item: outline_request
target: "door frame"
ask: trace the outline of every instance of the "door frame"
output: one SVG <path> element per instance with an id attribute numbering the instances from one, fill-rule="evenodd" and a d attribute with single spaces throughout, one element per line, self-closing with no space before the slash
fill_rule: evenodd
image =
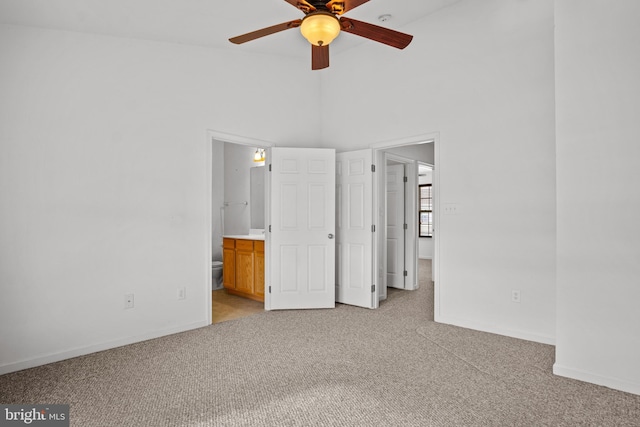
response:
<path id="1" fill-rule="evenodd" d="M 439 223 L 440 216 L 439 207 L 441 181 L 439 168 L 440 146 L 440 132 L 432 132 L 407 137 L 374 143 L 369 146 L 375 151 L 373 157 L 377 175 L 374 179 L 374 220 L 377 229 L 381 231 L 377 234 L 374 246 L 374 268 L 378 285 L 378 294 L 380 299 L 386 299 L 386 234 L 384 224 L 385 207 L 384 203 L 386 190 L 384 183 L 386 160 L 386 150 L 399 147 L 429 143 L 434 143 L 433 187 L 434 195 L 434 224 Z M 440 317 L 439 286 L 440 239 L 438 233 L 434 231 L 434 254 L 432 262 L 432 272 L 434 284 L 434 311 L 436 320 Z"/>
<path id="2" fill-rule="evenodd" d="M 212 278 L 211 263 L 213 252 L 213 181 L 213 160 L 214 144 L 226 142 L 241 145 L 267 149 L 276 146 L 274 143 L 264 140 L 233 134 L 207 128 L 206 133 L 205 157 L 206 167 L 205 180 L 206 178 L 205 210 L 207 217 L 207 227 L 208 231 L 206 236 L 207 270 L 205 295 L 210 295 L 212 284 Z M 208 325 L 212 323 L 212 298 L 205 298 L 206 302 L 207 318 Z M 265 257 L 267 249 L 265 246 Z"/>

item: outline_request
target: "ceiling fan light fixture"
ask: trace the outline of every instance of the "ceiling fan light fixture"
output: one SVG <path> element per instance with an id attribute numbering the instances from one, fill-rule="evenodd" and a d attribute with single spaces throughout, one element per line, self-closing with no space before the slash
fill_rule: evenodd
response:
<path id="1" fill-rule="evenodd" d="M 300 30 L 303 36 L 312 44 L 318 46 L 325 46 L 330 44 L 340 33 L 340 24 L 338 18 L 329 12 L 319 11 L 308 14 L 303 20 L 300 26 Z"/>

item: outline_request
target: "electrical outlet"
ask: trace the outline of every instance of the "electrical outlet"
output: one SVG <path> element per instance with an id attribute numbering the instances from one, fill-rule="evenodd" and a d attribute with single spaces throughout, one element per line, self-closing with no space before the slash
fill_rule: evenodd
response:
<path id="1" fill-rule="evenodd" d="M 129 309 L 134 308 L 134 294 L 132 293 L 130 294 L 125 294 L 124 307 L 125 309 Z"/>
<path id="2" fill-rule="evenodd" d="M 512 302 L 516 303 L 520 303 L 521 301 L 521 295 L 519 290 L 512 290 Z"/>
<path id="3" fill-rule="evenodd" d="M 186 299 L 186 287 L 181 287 L 177 289 L 177 298 L 178 300 L 182 300 Z"/>

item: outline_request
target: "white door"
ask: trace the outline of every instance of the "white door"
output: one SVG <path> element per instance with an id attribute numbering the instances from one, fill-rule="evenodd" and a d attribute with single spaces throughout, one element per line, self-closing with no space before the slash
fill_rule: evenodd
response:
<path id="1" fill-rule="evenodd" d="M 336 157 L 336 277 L 336 302 L 368 308 L 378 308 L 378 299 L 375 289 L 373 275 L 373 255 L 372 251 L 373 233 L 373 191 L 372 150 L 368 149 L 350 152 L 338 153 Z"/>
<path id="2" fill-rule="evenodd" d="M 405 289 L 405 213 L 404 164 L 387 165 L 386 174 L 386 205 L 387 219 L 386 223 L 387 231 L 387 286 L 401 289 Z"/>
<path id="3" fill-rule="evenodd" d="M 269 184 L 268 231 L 266 309 L 276 309 L 331 308 L 335 307 L 335 159 L 335 149 L 271 148 L 268 157 L 270 165 Z"/>

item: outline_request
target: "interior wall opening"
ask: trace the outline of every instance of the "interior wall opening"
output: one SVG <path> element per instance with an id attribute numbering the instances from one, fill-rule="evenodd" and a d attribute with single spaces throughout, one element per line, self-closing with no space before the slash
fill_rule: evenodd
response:
<path id="1" fill-rule="evenodd" d="M 431 260 L 431 278 L 435 283 L 435 274 L 437 270 L 436 239 L 431 237 L 432 252 L 426 256 L 419 239 L 420 227 L 419 186 L 420 178 L 420 168 L 430 168 L 434 196 L 437 184 L 435 180 L 437 133 L 425 136 L 373 145 L 378 170 L 376 196 L 376 210 L 382 233 L 377 238 L 377 277 L 380 284 L 379 299 L 386 299 L 386 287 L 391 287 L 409 290 L 420 287 L 418 269 L 420 259 Z M 409 170 L 407 180 L 412 182 L 405 192 L 405 201 L 401 202 L 404 207 L 404 220 L 403 227 L 410 231 L 405 234 L 404 259 L 392 256 L 399 244 L 394 238 L 394 230 L 386 226 L 398 221 L 396 217 L 403 211 L 397 204 L 398 197 L 391 195 L 388 191 L 391 180 L 388 171 L 398 168 L 398 164 Z M 402 272 L 408 279 L 401 287 L 391 282 L 393 274 L 392 267 L 397 269 L 400 264 L 404 265 Z M 437 213 L 434 197 L 431 220 L 435 224 Z M 403 251 L 396 251 L 397 255 Z"/>
<path id="2" fill-rule="evenodd" d="M 251 296 L 246 297 L 235 295 L 225 290 L 225 280 L 229 282 L 231 266 L 235 266 L 236 247 L 230 252 L 227 244 L 231 238 L 240 237 L 244 243 L 240 249 L 239 261 L 248 263 L 254 268 L 260 264 L 260 255 L 264 260 L 264 251 L 255 255 L 253 251 L 254 241 L 264 241 L 264 222 L 265 202 L 264 176 L 265 150 L 274 144 L 263 141 L 209 130 L 207 141 L 210 151 L 209 181 L 210 213 L 210 225 L 209 242 L 211 265 L 211 279 L 208 285 L 210 324 L 241 317 L 264 310 L 264 303 Z M 247 251 L 247 244 L 252 244 L 252 251 Z"/>

